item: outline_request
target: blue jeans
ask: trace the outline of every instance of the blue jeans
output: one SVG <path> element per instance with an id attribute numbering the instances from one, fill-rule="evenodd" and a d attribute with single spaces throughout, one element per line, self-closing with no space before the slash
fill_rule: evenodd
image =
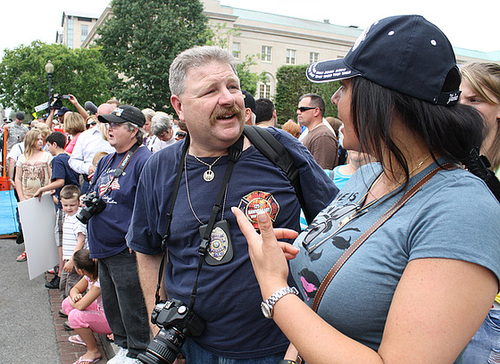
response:
<path id="1" fill-rule="evenodd" d="M 490 310 L 485 320 L 480 328 L 476 333 L 464 351 L 462 359 L 463 359 L 462 364 L 489 363 L 487 364 L 496 363 L 500 363 L 500 310 Z"/>
<path id="2" fill-rule="evenodd" d="M 208 364 L 275 364 L 284 358 L 285 352 L 257 358 L 243 359 L 235 359 L 225 358 L 211 353 L 203 349 L 192 340 L 188 338 L 182 348 L 182 352 L 186 360 L 186 364 L 195 364 L 199 363 Z"/>
<path id="3" fill-rule="evenodd" d="M 126 249 L 121 252 L 113 256 L 99 259 L 99 278 L 101 289 L 102 300 L 106 318 L 113 333 L 115 344 L 121 347 L 129 350 L 128 356 L 135 358 L 140 353 L 144 352 L 149 343 L 150 335 L 150 331 L 147 311 L 139 280 L 135 253 Z"/>

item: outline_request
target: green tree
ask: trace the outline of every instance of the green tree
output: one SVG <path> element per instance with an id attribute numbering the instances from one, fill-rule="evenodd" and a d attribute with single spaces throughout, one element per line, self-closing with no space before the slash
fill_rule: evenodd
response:
<path id="1" fill-rule="evenodd" d="M 191 47 L 205 44 L 207 18 L 202 14 L 203 8 L 200 0 L 113 0 L 111 4 L 114 17 L 110 18 L 98 32 L 101 37 L 97 40 L 97 44 L 102 46 L 103 57 L 108 67 L 120 75 L 120 81 L 114 89 L 115 96 L 123 101 L 134 105 L 140 108 L 150 107 L 156 110 L 173 111 L 170 105 L 170 92 L 168 82 L 170 65 L 174 58 L 182 51 Z"/>
<path id="2" fill-rule="evenodd" d="M 297 115 L 296 111 L 298 103 L 298 98 L 302 95 L 308 93 L 315 93 L 323 97 L 326 103 L 325 116 L 332 116 L 337 117 L 337 107 L 330 102 L 331 97 L 340 86 L 339 82 L 315 83 L 310 82 L 306 77 L 306 73 L 307 65 L 286 65 L 280 67 L 277 72 L 277 79 L 276 96 L 275 101 L 279 124 L 283 124 L 290 118 L 296 120 Z"/>
<path id="3" fill-rule="evenodd" d="M 250 94 L 255 95 L 257 91 L 257 83 L 260 81 L 265 82 L 265 73 L 258 74 L 250 71 L 250 66 L 257 64 L 255 60 L 255 56 L 246 55 L 245 60 L 236 64 L 236 67 L 240 81 L 241 89 L 248 91 Z"/>
<path id="4" fill-rule="evenodd" d="M 6 49 L 0 65 L 0 102 L 2 106 L 33 113 L 36 106 L 48 101 L 48 76 L 45 70 L 46 63 L 50 60 L 54 66 L 54 72 L 52 76 L 52 85 L 53 93 L 66 94 L 70 93 L 76 96 L 80 102 L 90 100 L 97 104 L 108 99 L 112 75 L 104 64 L 99 49 L 70 49 L 62 45 L 48 45 L 39 41 L 35 41 L 29 46 L 22 45 L 12 50 Z M 64 105 L 71 107 L 70 103 L 66 101 Z"/>

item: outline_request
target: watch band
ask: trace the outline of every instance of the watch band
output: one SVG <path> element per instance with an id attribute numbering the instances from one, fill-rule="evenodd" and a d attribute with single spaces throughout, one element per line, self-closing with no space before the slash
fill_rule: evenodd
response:
<path id="1" fill-rule="evenodd" d="M 278 300 L 286 295 L 290 294 L 294 294 L 298 296 L 299 292 L 295 287 L 290 287 L 286 286 L 279 289 L 274 293 L 266 300 L 261 303 L 261 308 L 264 316 L 270 320 L 273 316 L 273 312 L 274 306 Z"/>

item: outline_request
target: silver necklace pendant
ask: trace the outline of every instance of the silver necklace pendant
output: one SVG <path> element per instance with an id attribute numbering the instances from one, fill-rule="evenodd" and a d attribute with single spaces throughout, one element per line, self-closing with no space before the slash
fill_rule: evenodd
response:
<path id="1" fill-rule="evenodd" d="M 214 178 L 214 173 L 210 168 L 203 173 L 203 177 L 204 181 L 209 182 L 213 180 Z"/>

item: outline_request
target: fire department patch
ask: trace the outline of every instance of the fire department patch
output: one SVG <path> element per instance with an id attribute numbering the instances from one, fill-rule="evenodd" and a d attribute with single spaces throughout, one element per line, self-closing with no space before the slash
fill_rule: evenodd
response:
<path id="1" fill-rule="evenodd" d="M 258 229 L 257 216 L 258 212 L 263 211 L 268 213 L 273 222 L 275 221 L 276 217 L 280 210 L 280 206 L 271 194 L 266 192 L 260 191 L 253 191 L 247 195 L 242 198 L 238 207 L 240 209 L 244 212 L 247 217 L 254 227 L 254 228 Z"/>

